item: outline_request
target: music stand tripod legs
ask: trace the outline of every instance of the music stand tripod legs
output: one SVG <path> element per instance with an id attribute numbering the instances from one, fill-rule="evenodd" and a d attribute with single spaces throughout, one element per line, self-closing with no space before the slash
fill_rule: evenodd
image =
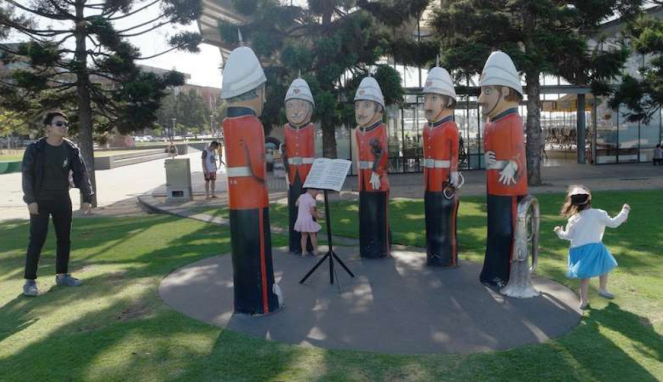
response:
<path id="1" fill-rule="evenodd" d="M 299 283 L 302 284 L 314 273 L 319 266 L 329 259 L 330 284 L 334 284 L 334 277 L 335 273 L 334 264 L 334 260 L 338 262 L 352 278 L 354 275 L 338 256 L 333 252 L 332 237 L 330 219 L 330 214 L 328 198 L 328 191 L 324 189 L 325 213 L 329 250 L 305 276 L 301 279 Z"/>

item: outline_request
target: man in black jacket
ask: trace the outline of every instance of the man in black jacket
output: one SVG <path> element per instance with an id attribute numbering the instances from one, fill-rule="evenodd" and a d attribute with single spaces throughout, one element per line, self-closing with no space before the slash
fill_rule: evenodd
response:
<path id="1" fill-rule="evenodd" d="M 29 145 L 24 154 L 22 165 L 22 176 L 23 198 L 27 205 L 30 215 L 30 237 L 26 256 L 24 294 L 28 296 L 38 296 L 38 291 L 36 281 L 38 264 L 42 248 L 47 235 L 49 217 L 52 216 L 57 239 L 56 264 L 56 284 L 60 286 L 81 286 L 81 281 L 72 277 L 68 272 L 68 267 L 70 252 L 70 237 L 72 217 L 72 206 L 69 194 L 69 174 L 72 173 L 75 186 L 80 189 L 83 199 L 81 207 L 85 214 L 89 213 L 93 194 L 84 162 L 76 145 L 65 138 L 68 130 L 68 120 L 62 112 L 49 112 L 44 119 L 47 136 Z"/>

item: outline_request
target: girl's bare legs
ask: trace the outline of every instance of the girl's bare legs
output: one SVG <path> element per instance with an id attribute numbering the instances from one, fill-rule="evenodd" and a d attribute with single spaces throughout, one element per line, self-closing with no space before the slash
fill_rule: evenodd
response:
<path id="1" fill-rule="evenodd" d="M 586 279 L 581 279 L 580 282 L 580 308 L 583 309 L 589 304 L 588 297 L 588 292 L 590 279 L 588 278 Z"/>
<path id="2" fill-rule="evenodd" d="M 310 233 L 311 241 L 313 249 L 313 255 L 316 256 L 318 255 L 317 250 L 317 233 L 313 232 L 314 233 Z"/>
<path id="3" fill-rule="evenodd" d="M 605 273 L 599 277 L 600 285 L 599 291 L 599 295 L 605 298 L 610 299 L 614 298 L 614 295 L 607 290 L 608 277 L 608 273 Z"/>
<path id="4" fill-rule="evenodd" d="M 302 257 L 305 257 L 307 252 L 306 251 L 306 246 L 309 233 L 303 232 L 301 232 L 301 243 L 302 253 Z"/>

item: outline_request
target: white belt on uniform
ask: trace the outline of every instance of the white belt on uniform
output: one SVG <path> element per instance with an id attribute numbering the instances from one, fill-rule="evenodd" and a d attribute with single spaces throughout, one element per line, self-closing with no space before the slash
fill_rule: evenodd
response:
<path id="1" fill-rule="evenodd" d="M 504 169 L 509 162 L 510 161 L 503 160 L 500 160 L 496 161 L 491 165 L 487 165 L 486 168 L 488 170 L 500 170 Z"/>
<path id="2" fill-rule="evenodd" d="M 450 168 L 451 164 L 452 163 L 448 160 L 442 160 L 428 159 L 424 159 L 424 167 L 429 168 Z"/>
<path id="3" fill-rule="evenodd" d="M 372 169 L 373 167 L 374 162 L 372 161 L 360 161 L 358 162 L 360 170 L 361 169 Z"/>
<path id="4" fill-rule="evenodd" d="M 311 157 L 292 157 L 287 159 L 289 164 L 294 165 L 311 164 L 314 162 L 315 158 Z"/>
<path id="5" fill-rule="evenodd" d="M 247 166 L 243 166 L 245 167 L 228 167 L 226 171 L 227 171 L 227 177 L 231 178 L 232 177 L 243 177 L 252 176 L 251 168 Z"/>

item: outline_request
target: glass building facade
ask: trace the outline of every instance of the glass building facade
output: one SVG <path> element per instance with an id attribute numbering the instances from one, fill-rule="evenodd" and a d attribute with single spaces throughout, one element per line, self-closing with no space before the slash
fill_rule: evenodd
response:
<path id="1" fill-rule="evenodd" d="M 590 94 L 586 94 L 585 108 L 586 136 L 585 156 L 587 164 L 601 165 L 623 163 L 651 162 L 654 148 L 663 138 L 661 111 L 656 112 L 648 122 L 629 122 L 625 116 L 627 109 L 611 110 L 604 99 L 596 99 Z M 423 108 L 423 96 L 410 90 L 410 94 L 406 95 L 404 105 L 388 107 L 385 114 L 388 131 L 388 153 L 390 172 L 395 173 L 421 172 L 423 154 L 422 135 L 426 121 Z M 577 164 L 577 94 L 542 94 L 541 126 L 546 148 L 542 153 L 544 166 L 557 166 Z M 461 140 L 460 167 L 464 171 L 485 168 L 483 160 L 483 140 L 484 118 L 480 112 L 475 95 L 459 95 L 455 111 L 455 120 L 458 126 Z M 354 121 L 348 121 L 347 125 L 337 129 L 336 137 L 338 157 L 352 160 L 356 149 L 353 139 Z M 527 111 L 524 102 L 519 108 L 520 115 L 526 122 Z M 322 136 L 319 130 L 316 144 L 318 152 L 322 152 Z"/>

